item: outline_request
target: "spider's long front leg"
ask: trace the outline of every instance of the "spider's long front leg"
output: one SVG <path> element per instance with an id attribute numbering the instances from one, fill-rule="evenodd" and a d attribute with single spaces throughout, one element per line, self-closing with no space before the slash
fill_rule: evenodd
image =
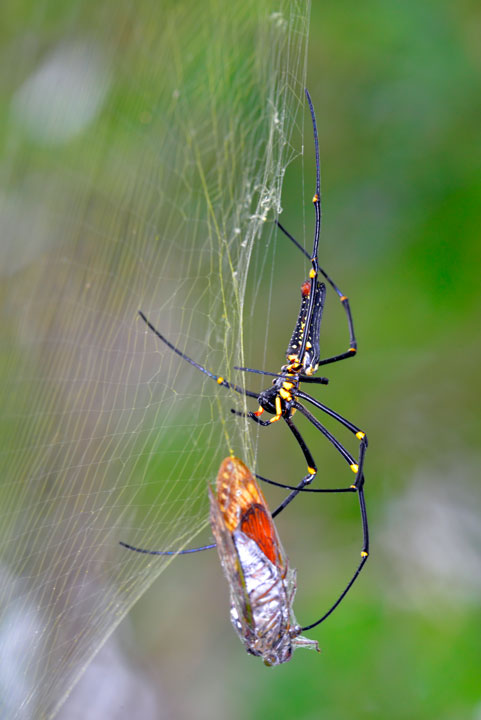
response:
<path id="1" fill-rule="evenodd" d="M 213 380 L 219 385 L 229 389 L 233 389 L 236 393 L 257 399 L 258 394 L 254 392 L 241 387 L 227 380 L 222 376 L 213 373 L 200 364 L 195 361 L 180 350 L 162 335 L 157 329 L 147 318 L 142 311 L 139 310 L 139 315 L 153 333 L 177 355 Z"/>

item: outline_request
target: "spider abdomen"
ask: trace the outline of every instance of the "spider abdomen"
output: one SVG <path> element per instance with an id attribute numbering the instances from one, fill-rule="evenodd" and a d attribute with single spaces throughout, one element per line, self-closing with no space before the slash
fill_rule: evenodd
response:
<path id="1" fill-rule="evenodd" d="M 302 294 L 299 315 L 286 352 L 287 359 L 291 362 L 296 362 L 302 367 L 305 374 L 310 375 L 316 372 L 320 357 L 320 328 L 326 293 L 326 285 L 316 280 L 314 288 L 314 298 L 310 323 L 308 323 L 307 337 L 305 338 L 304 349 L 302 353 L 307 316 L 311 299 L 311 285 L 307 280 L 301 287 Z"/>

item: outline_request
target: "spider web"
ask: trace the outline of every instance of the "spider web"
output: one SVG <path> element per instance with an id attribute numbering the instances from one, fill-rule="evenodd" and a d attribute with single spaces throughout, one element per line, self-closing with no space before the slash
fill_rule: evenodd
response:
<path id="1" fill-rule="evenodd" d="M 242 385 L 246 379 L 231 367 L 245 364 L 242 320 L 247 277 L 259 284 L 280 201 L 283 172 L 296 153 L 289 140 L 302 112 L 309 3 L 280 0 L 160 4 L 151 0 L 115 3 L 108 1 L 51 16 L 37 2 L 29 20 L 5 11 L 2 67 L 15 67 L 6 80 L 10 95 L 3 126 L 6 147 L 0 201 L 3 273 L 1 443 L 3 473 L 0 480 L 1 616 L 0 714 L 17 719 L 51 717 L 83 669 L 138 598 L 170 562 L 170 558 L 151 558 L 122 550 L 119 539 L 148 548 L 180 549 L 192 543 L 207 524 L 207 486 L 230 449 L 252 466 L 256 441 L 245 421 L 232 422 L 230 407 L 242 408 L 243 398 L 220 388 L 164 347 L 137 315 L 139 308 L 171 342 L 207 367 Z"/>

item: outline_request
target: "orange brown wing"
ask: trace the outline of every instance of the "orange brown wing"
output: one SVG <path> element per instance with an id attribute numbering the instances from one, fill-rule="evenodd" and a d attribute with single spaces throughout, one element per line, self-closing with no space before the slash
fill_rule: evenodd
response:
<path id="1" fill-rule="evenodd" d="M 256 543 L 269 560 L 277 566 L 283 566 L 283 556 L 276 530 L 268 506 L 255 478 L 247 467 L 239 458 L 229 457 L 222 462 L 217 478 L 217 499 L 227 530 L 232 533 L 237 529 L 241 530 Z"/>
<path id="2" fill-rule="evenodd" d="M 266 507 L 259 504 L 254 504 L 242 515 L 240 529 L 250 538 L 255 541 L 266 557 L 275 565 L 279 565 L 279 551 L 277 535 L 270 513 Z"/>

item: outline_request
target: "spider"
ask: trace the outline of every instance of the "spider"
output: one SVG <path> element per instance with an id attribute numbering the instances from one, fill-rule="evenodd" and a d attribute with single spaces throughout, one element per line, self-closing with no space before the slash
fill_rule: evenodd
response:
<path id="1" fill-rule="evenodd" d="M 358 352 L 350 307 L 348 299 L 318 263 L 318 251 L 321 222 L 320 170 L 318 135 L 315 114 L 310 95 L 306 88 L 305 93 L 308 102 L 313 128 L 316 164 L 316 189 L 313 199 L 315 214 L 315 227 L 312 253 L 310 255 L 277 220 L 278 229 L 312 262 L 309 277 L 301 286 L 301 305 L 295 326 L 286 353 L 286 362 L 278 373 L 243 367 L 235 367 L 240 371 L 260 374 L 273 377 L 272 386 L 259 394 L 237 385 L 210 371 L 177 348 L 158 331 L 141 310 L 139 314 L 150 330 L 177 355 L 212 379 L 219 385 L 245 396 L 257 399 L 259 406 L 256 411 L 246 413 L 248 417 L 265 428 L 282 419 L 294 436 L 304 456 L 307 466 L 307 472 L 297 486 L 287 485 L 256 475 L 262 481 L 292 491 L 272 514 L 273 519 L 301 492 L 356 492 L 359 500 L 363 534 L 363 546 L 360 563 L 347 586 L 338 599 L 323 617 L 303 630 L 309 629 L 323 622 L 340 603 L 358 576 L 368 557 L 369 547 L 368 526 L 364 495 L 364 457 L 368 442 L 365 432 L 333 410 L 301 390 L 301 383 L 328 384 L 328 379 L 324 377 L 313 377 L 319 367 L 352 357 Z M 317 467 L 312 454 L 292 418 L 296 411 L 300 412 L 335 448 L 349 465 L 356 477 L 355 482 L 346 488 L 309 488 L 317 473 Z M 346 314 L 349 333 L 349 348 L 343 353 L 320 359 L 320 329 L 326 294 L 326 285 L 318 279 L 320 274 L 337 294 Z M 356 460 L 345 448 L 300 401 L 308 403 L 332 418 L 345 427 L 359 440 L 359 452 Z M 160 555 L 188 554 L 214 548 L 215 544 L 179 551 L 160 551 L 143 549 L 121 542 L 124 547 L 142 553 Z M 268 420 L 260 419 L 265 412 L 273 416 Z M 233 414 L 245 416 L 242 412 L 232 409 Z"/>
<path id="2" fill-rule="evenodd" d="M 315 214 L 315 229 L 311 256 L 277 220 L 278 227 L 310 261 L 312 265 L 308 279 L 301 285 L 301 304 L 297 320 L 286 353 L 287 363 L 282 366 L 279 374 L 250 368 L 236 367 L 240 371 L 273 376 L 272 386 L 258 394 L 228 381 L 222 376 L 213 373 L 181 351 L 162 335 L 140 310 L 139 315 L 153 333 L 176 354 L 212 379 L 219 385 L 232 390 L 239 394 L 257 399 L 259 406 L 255 412 L 249 411 L 246 416 L 265 428 L 282 419 L 294 436 L 307 462 L 307 472 L 297 486 L 274 484 L 292 490 L 279 508 L 278 512 L 288 505 L 296 495 L 312 483 L 317 473 L 317 467 L 312 454 L 293 420 L 294 413 L 298 411 L 329 441 L 347 462 L 357 478 L 349 488 L 358 492 L 364 481 L 359 459 L 368 445 L 367 436 L 362 430 L 333 410 L 301 390 L 301 383 L 328 384 L 328 379 L 324 377 L 312 377 L 319 367 L 352 357 L 358 352 L 349 301 L 329 276 L 318 264 L 318 251 L 321 223 L 320 176 L 319 147 L 316 120 L 310 94 L 305 90 L 312 120 L 316 162 L 316 189 L 313 199 Z M 320 273 L 337 294 L 346 314 L 350 338 L 348 351 L 323 359 L 320 358 L 320 329 L 326 294 L 326 285 L 318 279 Z M 309 403 L 347 428 L 359 441 L 359 454 L 356 461 L 342 445 L 300 401 Z M 273 416 L 267 420 L 260 419 L 265 412 Z M 241 416 L 245 414 L 232 408 L 231 413 Z"/>

